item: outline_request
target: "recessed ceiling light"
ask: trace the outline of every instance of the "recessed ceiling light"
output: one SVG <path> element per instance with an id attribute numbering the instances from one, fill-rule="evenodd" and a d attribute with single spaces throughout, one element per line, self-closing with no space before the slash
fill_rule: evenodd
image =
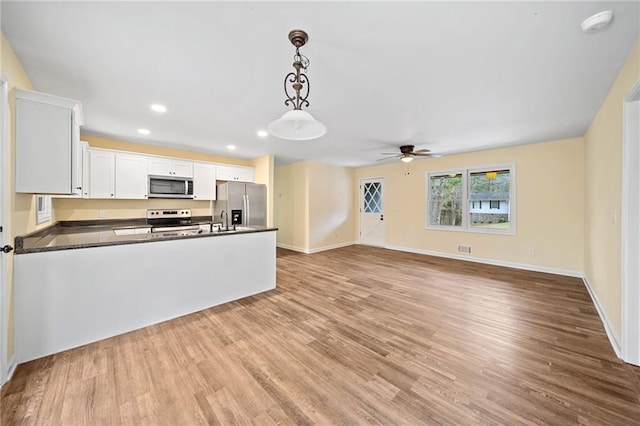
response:
<path id="1" fill-rule="evenodd" d="M 258 130 L 257 132 L 257 136 L 264 138 L 268 136 L 268 132 L 264 130 Z"/>
<path id="2" fill-rule="evenodd" d="M 232 144 L 228 145 L 225 147 L 229 150 L 235 150 L 236 148 L 236 146 L 234 145 L 230 145 Z"/>
<path id="3" fill-rule="evenodd" d="M 586 33 L 592 33 L 600 31 L 607 27 L 611 22 L 613 17 L 613 13 L 610 9 L 596 14 L 591 16 L 582 22 L 581 26 L 582 30 Z"/>
<path id="4" fill-rule="evenodd" d="M 159 104 L 153 104 L 149 107 L 154 111 L 156 112 L 163 113 L 167 111 L 167 110 L 166 106 Z"/>
<path id="5" fill-rule="evenodd" d="M 137 129 L 138 133 L 145 135 L 149 135 L 151 133 L 150 130 L 142 128 L 138 128 L 140 129 Z"/>

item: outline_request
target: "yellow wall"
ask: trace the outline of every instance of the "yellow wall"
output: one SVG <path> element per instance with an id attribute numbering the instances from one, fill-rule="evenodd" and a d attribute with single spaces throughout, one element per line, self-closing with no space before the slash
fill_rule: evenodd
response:
<path id="1" fill-rule="evenodd" d="M 623 120 L 623 99 L 640 77 L 640 37 L 632 49 L 606 98 L 585 134 L 585 231 L 585 275 L 601 304 L 618 337 L 621 335 L 621 231 L 620 227 Z"/>
<path id="2" fill-rule="evenodd" d="M 175 208 L 178 202 L 180 207 L 191 209 L 193 216 L 210 216 L 212 212 L 210 201 L 158 199 L 148 200 L 103 200 L 54 198 L 52 205 L 56 219 L 61 221 L 95 219 L 103 218 L 116 219 L 145 217 L 147 209 Z M 201 161 L 222 163 L 245 166 L 254 166 L 253 161 L 222 157 L 203 153 L 184 151 L 171 148 L 160 147 L 86 135 L 82 135 L 81 139 L 88 142 L 90 147 L 110 149 L 165 156 Z M 268 181 L 259 183 L 268 183 L 269 171 L 270 164 L 267 156 L 254 161 L 260 166 L 259 171 L 256 175 Z"/>
<path id="3" fill-rule="evenodd" d="M 541 269 L 550 269 L 579 275 L 583 269 L 583 229 L 584 223 L 583 200 L 584 159 L 582 138 L 570 139 L 419 160 L 407 164 L 397 161 L 384 165 L 355 169 L 356 187 L 362 178 L 384 177 L 385 245 L 414 250 L 456 255 L 459 244 L 472 246 L 472 256 L 490 261 L 530 266 Z M 461 168 L 487 166 L 512 163 L 516 165 L 516 211 L 517 235 L 497 235 L 425 229 L 425 172 Z M 355 203 L 359 203 L 359 194 L 357 190 Z M 535 255 L 529 255 L 532 248 Z"/>
<path id="4" fill-rule="evenodd" d="M 273 216 L 274 200 L 274 159 L 273 155 L 267 155 L 253 160 L 252 164 L 255 169 L 255 183 L 267 184 L 267 226 L 272 227 L 274 222 Z"/>
<path id="5" fill-rule="evenodd" d="M 82 134 L 80 139 L 88 142 L 91 147 L 135 152 L 147 154 L 171 157 L 180 158 L 198 161 L 222 163 L 243 166 L 252 166 L 252 160 L 247 160 L 224 157 L 206 153 L 187 151 L 176 149 L 130 142 L 101 137 L 86 135 Z"/>
<path id="6" fill-rule="evenodd" d="M 15 237 L 49 225 L 49 222 L 36 226 L 35 196 L 30 194 L 15 194 L 14 189 L 14 169 L 15 135 L 13 123 L 15 115 L 15 105 L 13 93 L 13 88 L 17 87 L 27 89 L 33 89 L 32 84 L 4 34 L 0 33 L 1 39 L 0 50 L 0 69 L 7 79 L 9 88 L 9 106 L 6 117 L 7 121 L 8 152 L 0 155 L 6 155 L 8 169 L 6 175 L 0 177 L 4 182 L 6 178 L 9 191 L 6 198 L 7 209 L 11 214 L 10 218 L 5 218 L 8 229 L 6 233 L 6 240 L 9 244 Z M 8 289 L 7 293 L 9 305 L 8 309 L 9 322 L 6 337 L 4 330 L 0 330 L 0 339 L 4 339 L 7 343 L 7 352 L 10 359 L 14 353 L 13 324 L 13 306 L 10 302 L 13 298 L 13 254 L 8 254 L 6 259 L 7 269 L 7 283 Z M 0 311 L 4 316 L 4 307 L 0 307 Z"/>
<path id="7" fill-rule="evenodd" d="M 277 233 L 277 244 L 283 246 L 300 250 L 307 250 L 309 246 L 308 183 L 308 172 L 306 162 L 300 162 L 284 166 L 276 167 L 274 176 L 275 188 L 274 225 L 279 229 Z"/>
<path id="8" fill-rule="evenodd" d="M 275 224 L 279 229 L 276 242 L 281 246 L 307 252 L 312 252 L 352 243 L 355 220 L 353 198 L 353 169 L 330 165 L 312 161 L 304 161 L 284 166 L 276 167 L 275 176 Z"/>
<path id="9" fill-rule="evenodd" d="M 311 251 L 354 242 L 353 232 L 355 224 L 354 202 L 354 169 L 314 162 L 306 162 L 308 170 L 309 216 L 309 250 Z"/>

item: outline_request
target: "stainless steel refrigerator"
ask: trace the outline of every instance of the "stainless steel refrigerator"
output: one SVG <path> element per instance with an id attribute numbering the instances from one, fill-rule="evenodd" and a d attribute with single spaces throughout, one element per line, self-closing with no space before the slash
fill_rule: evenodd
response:
<path id="1" fill-rule="evenodd" d="M 222 221 L 222 212 L 225 211 L 228 216 L 228 222 L 229 226 L 234 224 L 240 226 L 253 227 L 266 226 L 267 194 L 266 185 L 262 184 L 245 183 L 237 182 L 229 182 L 218 184 L 214 212 L 214 222 Z"/>

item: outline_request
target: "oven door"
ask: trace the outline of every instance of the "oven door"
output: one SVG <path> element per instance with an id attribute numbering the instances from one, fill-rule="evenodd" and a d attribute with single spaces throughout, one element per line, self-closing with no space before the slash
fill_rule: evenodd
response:
<path id="1" fill-rule="evenodd" d="M 148 181 L 149 185 L 149 191 L 148 193 L 150 198 L 193 198 L 193 180 L 188 178 L 184 178 L 149 175 Z"/>

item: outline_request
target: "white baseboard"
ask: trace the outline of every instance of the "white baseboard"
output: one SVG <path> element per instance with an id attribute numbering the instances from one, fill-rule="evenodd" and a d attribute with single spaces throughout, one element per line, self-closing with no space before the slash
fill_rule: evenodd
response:
<path id="1" fill-rule="evenodd" d="M 355 244 L 355 241 L 348 241 L 350 242 L 345 242 L 316 248 L 309 250 L 309 253 L 315 253 L 323 251 L 335 249 L 353 245 Z"/>
<path id="2" fill-rule="evenodd" d="M 475 257 L 466 255 L 462 255 L 411 248 L 399 246 L 389 246 L 389 245 L 384 248 L 394 250 L 427 255 L 479 263 L 512 268 L 532 271 L 579 278 L 583 278 L 583 273 L 580 271 L 569 270 L 519 263 L 490 259 Z"/>
<path id="3" fill-rule="evenodd" d="M 12 377 L 13 373 L 14 373 L 17 366 L 16 357 L 15 353 L 9 360 L 8 363 L 6 378 L 4 382 L 0 384 L 0 387 L 9 382 Z"/>
<path id="4" fill-rule="evenodd" d="M 329 250 L 335 249 L 352 245 L 356 244 L 355 241 L 346 242 L 312 249 L 307 249 L 288 245 L 280 243 L 277 243 L 276 246 L 282 248 L 299 252 L 307 254 L 311 254 Z"/>
<path id="5" fill-rule="evenodd" d="M 593 290 L 585 274 L 582 279 L 596 309 L 603 324 L 605 331 L 614 350 L 619 359 L 621 357 L 621 348 L 620 341 L 600 301 L 596 294 Z"/>

